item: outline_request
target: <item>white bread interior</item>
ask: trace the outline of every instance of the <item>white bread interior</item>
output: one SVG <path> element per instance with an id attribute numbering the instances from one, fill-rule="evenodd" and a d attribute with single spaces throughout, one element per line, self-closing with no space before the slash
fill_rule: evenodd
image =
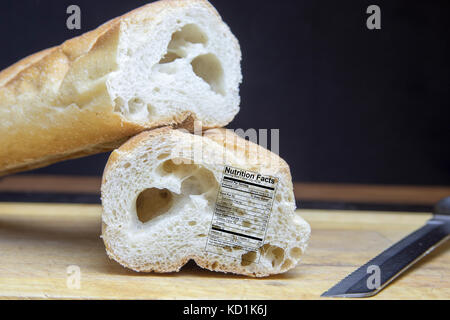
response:
<path id="1" fill-rule="evenodd" d="M 0 175 L 42 166 L 58 161 L 112 149 L 128 138 L 146 129 L 170 125 L 180 125 L 188 120 L 199 119 L 206 128 L 221 127 L 230 122 L 239 110 L 239 86 L 242 77 L 240 67 L 241 54 L 238 42 L 216 11 L 206 0 L 164 0 L 149 4 L 108 22 L 96 29 L 81 36 L 67 41 L 61 45 L 35 54 L 22 60 L 0 73 Z"/>
<path id="2" fill-rule="evenodd" d="M 201 136 L 166 127 L 139 134 L 112 153 L 105 169 L 102 184 L 103 225 L 102 236 L 109 256 L 124 266 L 136 271 L 177 272 L 190 258 L 200 266 L 210 270 L 260 277 L 287 271 L 297 264 L 306 247 L 310 234 L 310 227 L 302 218 L 295 214 L 295 203 L 289 167 L 281 158 L 267 150 L 224 129 L 209 130 Z M 226 255 L 206 252 L 205 248 L 224 164 L 235 167 L 277 177 L 278 183 L 265 239 L 263 246 L 259 248 L 261 255 L 258 262 L 252 260 L 255 256 L 239 248 L 229 248 L 237 259 Z M 250 161 L 250 152 L 259 154 Z M 202 155 L 195 156 L 201 150 Z"/>

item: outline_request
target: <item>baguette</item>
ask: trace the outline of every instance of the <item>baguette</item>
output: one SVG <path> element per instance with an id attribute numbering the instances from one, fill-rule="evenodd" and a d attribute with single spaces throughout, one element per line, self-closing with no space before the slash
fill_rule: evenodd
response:
<path id="1" fill-rule="evenodd" d="M 200 267 L 211 270 L 260 277 L 287 271 L 296 265 L 305 249 L 310 235 L 310 227 L 302 218 L 295 214 L 295 203 L 289 166 L 278 156 L 263 148 L 239 137 L 230 131 L 223 129 L 208 130 L 201 136 L 166 127 L 138 134 L 111 154 L 104 171 L 101 189 L 103 210 L 102 217 L 102 236 L 108 256 L 131 270 L 146 272 L 170 272 L 177 271 L 192 258 Z M 218 209 L 220 199 L 226 195 L 219 196 L 225 165 L 258 173 L 267 177 L 275 177 L 276 187 L 267 226 L 262 232 L 265 236 L 261 242 L 256 242 L 257 248 L 251 251 L 244 245 L 210 245 L 212 229 L 213 216 Z M 247 232 L 256 232 L 255 218 L 238 204 L 233 204 L 231 214 L 239 216 L 231 228 L 241 228 Z M 233 237 L 233 239 L 246 242 L 247 238 Z M 229 235 L 220 233 L 225 237 Z"/>
<path id="2" fill-rule="evenodd" d="M 200 120 L 205 128 L 221 127 L 230 122 L 239 110 L 239 84 L 242 78 L 240 67 L 241 54 L 238 42 L 214 8 L 205 0 L 163 0 L 146 5 L 108 22 L 92 31 L 65 42 L 59 46 L 39 52 L 20 61 L 0 73 L 0 175 L 40 167 L 63 160 L 111 150 L 141 131 L 169 125 L 185 127 L 194 120 Z"/>

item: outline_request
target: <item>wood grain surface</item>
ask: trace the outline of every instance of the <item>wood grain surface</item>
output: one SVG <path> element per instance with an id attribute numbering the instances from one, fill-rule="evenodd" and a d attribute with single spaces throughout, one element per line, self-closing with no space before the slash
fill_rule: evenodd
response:
<path id="1" fill-rule="evenodd" d="M 431 214 L 386 213 L 307 210 L 297 212 L 310 222 L 313 231 L 309 247 L 300 264 L 294 269 L 284 274 L 261 279 L 212 272 L 201 269 L 191 262 L 178 273 L 164 274 L 142 274 L 127 270 L 107 257 L 100 237 L 101 207 L 97 205 L 13 203 L 0 203 L 0 298 L 7 299 L 25 298 L 82 299 L 319 299 L 321 294 L 354 269 L 421 225 L 429 218 Z M 450 299 L 450 242 L 433 252 L 379 294 L 371 299 Z M 78 266 L 81 272 L 81 289 L 68 288 L 68 267 L 73 265 Z"/>

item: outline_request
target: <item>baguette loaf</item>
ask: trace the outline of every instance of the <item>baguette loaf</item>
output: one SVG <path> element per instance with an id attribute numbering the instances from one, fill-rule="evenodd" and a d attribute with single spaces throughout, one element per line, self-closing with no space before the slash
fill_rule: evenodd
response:
<path id="1" fill-rule="evenodd" d="M 201 136 L 166 127 L 138 134 L 112 153 L 105 168 L 101 187 L 103 211 L 102 218 L 102 235 L 108 256 L 124 266 L 136 271 L 151 272 L 167 272 L 178 271 L 190 258 L 200 266 L 210 270 L 260 277 L 287 271 L 297 264 L 306 247 L 311 228 L 304 220 L 294 213 L 295 204 L 289 167 L 281 158 L 267 150 L 241 138 L 230 131 L 223 129 L 208 130 Z M 263 241 L 257 249 L 248 251 L 241 246 L 213 247 L 214 251 L 206 250 L 210 236 L 213 216 L 219 201 L 218 195 L 225 165 L 258 173 L 262 175 L 276 177 L 277 185 L 270 214 Z M 233 228 L 242 229 L 244 233 L 256 230 L 255 218 L 238 204 L 230 204 L 234 214 L 243 217 L 233 221 Z M 236 198 L 241 200 L 241 192 Z"/>
<path id="2" fill-rule="evenodd" d="M 0 73 L 0 175 L 43 166 L 62 160 L 110 150 L 143 130 L 169 125 L 184 126 L 195 119 L 200 120 L 205 128 L 221 127 L 230 122 L 239 110 L 239 94 L 238 89 L 241 78 L 240 62 L 241 56 L 238 42 L 216 11 L 206 0 L 164 0 L 149 4 L 108 22 L 96 29 L 62 44 L 27 57 Z"/>

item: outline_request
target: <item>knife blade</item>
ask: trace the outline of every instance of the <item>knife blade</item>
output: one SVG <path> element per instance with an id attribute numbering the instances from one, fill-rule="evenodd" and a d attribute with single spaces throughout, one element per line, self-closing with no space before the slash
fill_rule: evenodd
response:
<path id="1" fill-rule="evenodd" d="M 446 197 L 437 203 L 434 208 L 434 214 L 432 218 L 427 221 L 425 225 L 415 231 L 396 243 L 374 258 L 353 272 L 320 296 L 325 297 L 369 297 L 378 293 L 402 273 L 426 255 L 450 238 L 450 197 Z"/>

